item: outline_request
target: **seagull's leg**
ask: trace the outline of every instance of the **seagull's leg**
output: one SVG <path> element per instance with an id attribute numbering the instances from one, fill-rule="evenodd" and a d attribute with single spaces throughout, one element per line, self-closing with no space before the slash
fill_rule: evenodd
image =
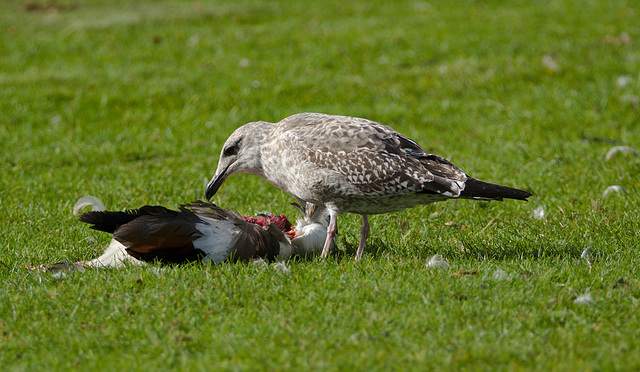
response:
<path id="1" fill-rule="evenodd" d="M 330 219 L 329 224 L 327 228 L 327 234 L 325 242 L 323 248 L 321 256 L 323 258 L 327 257 L 331 248 L 332 242 L 336 235 L 337 231 L 337 213 L 331 210 L 329 210 Z"/>
<path id="2" fill-rule="evenodd" d="M 363 222 L 361 227 L 360 234 L 361 234 L 359 244 L 356 255 L 356 260 L 358 260 L 362 258 L 365 245 L 370 230 L 370 226 L 368 220 L 368 216 L 364 214 L 363 213 L 362 218 Z"/>

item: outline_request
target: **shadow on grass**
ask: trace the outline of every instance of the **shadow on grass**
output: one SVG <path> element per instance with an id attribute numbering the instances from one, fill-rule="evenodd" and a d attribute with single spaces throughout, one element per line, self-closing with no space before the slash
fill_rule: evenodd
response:
<path id="1" fill-rule="evenodd" d="M 370 257 L 374 259 L 378 259 L 398 251 L 393 246 L 386 244 L 380 239 L 370 237 L 365 247 L 363 257 Z M 358 246 L 358 241 L 342 237 L 337 247 L 335 247 L 330 255 L 338 261 L 354 259 L 356 255 Z"/>
<path id="2" fill-rule="evenodd" d="M 370 239 L 364 250 L 364 255 L 376 259 L 391 255 L 405 255 L 427 259 L 437 254 L 450 258 L 461 259 L 494 260 L 499 261 L 519 259 L 545 259 L 549 258 L 560 259 L 579 259 L 586 246 L 575 242 L 542 244 L 525 240 L 512 242 L 507 244 L 495 243 L 488 243 L 479 238 L 466 237 L 459 239 L 460 245 L 454 246 L 449 245 L 445 246 L 421 245 L 416 244 L 405 247 L 397 247 L 386 243 L 380 239 Z M 332 257 L 339 261 L 355 258 L 357 249 L 357 242 L 343 237 L 332 253 Z M 314 259 L 314 256 L 304 259 Z"/>

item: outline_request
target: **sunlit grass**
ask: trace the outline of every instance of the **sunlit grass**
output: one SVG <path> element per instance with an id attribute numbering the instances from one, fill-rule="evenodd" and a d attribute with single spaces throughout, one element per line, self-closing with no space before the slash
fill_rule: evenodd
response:
<path id="1" fill-rule="evenodd" d="M 0 236 L 0 364 L 7 370 L 64 370 L 82 368 L 109 370 L 189 369 L 469 370 L 636 370 L 640 365 L 638 338 L 638 199 L 640 160 L 623 153 L 605 161 L 606 152 L 615 145 L 639 146 L 640 54 L 636 4 L 623 1 L 454 2 L 445 4 L 414 2 L 106 2 L 94 1 L 49 3 L 6 1 L 0 5 L 0 219 L 3 223 Z M 530 202 L 447 202 L 371 218 L 372 230 L 363 261 L 354 262 L 360 217 L 341 215 L 337 252 L 330 258 L 289 261 L 290 273 L 250 264 L 130 267 L 122 270 L 90 270 L 60 278 L 27 269 L 27 265 L 97 257 L 110 237 L 86 228 L 70 213 L 79 196 L 95 195 L 114 211 L 157 203 L 171 208 L 204 197 L 204 182 L 213 174 L 222 142 L 236 127 L 253 120 L 277 121 L 293 113 L 310 111 L 361 116 L 393 126 L 431 151 L 447 157 L 476 178 L 532 191 Z M 289 196 L 253 176 L 235 175 L 227 180 L 213 201 L 247 215 L 266 211 L 296 217 Z M 440 254 L 452 270 L 424 267 L 434 254 Z M 602 196 L 610 185 L 621 185 L 626 192 Z M 575 299 L 588 294 L 593 301 L 581 304 Z M 588 246 L 592 264 L 580 256 Z M 544 210 L 544 218 L 534 217 L 537 208 Z"/>

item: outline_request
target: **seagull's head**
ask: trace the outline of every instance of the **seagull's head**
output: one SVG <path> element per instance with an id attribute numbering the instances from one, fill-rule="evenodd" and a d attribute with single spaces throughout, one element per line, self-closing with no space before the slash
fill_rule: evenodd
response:
<path id="1" fill-rule="evenodd" d="M 273 125 L 273 123 L 259 121 L 249 123 L 242 126 L 234 131 L 225 142 L 221 152 L 216 172 L 206 187 L 205 195 L 207 199 L 211 199 L 228 176 L 238 173 L 247 173 L 262 176 L 261 148 L 263 141 L 270 132 Z"/>

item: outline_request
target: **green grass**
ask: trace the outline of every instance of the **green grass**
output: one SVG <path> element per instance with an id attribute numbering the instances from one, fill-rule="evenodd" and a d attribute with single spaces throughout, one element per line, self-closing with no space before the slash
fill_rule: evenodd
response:
<path id="1" fill-rule="evenodd" d="M 640 362 L 639 201 L 640 158 L 620 156 L 605 162 L 604 155 L 615 143 L 640 148 L 640 33 L 637 23 L 640 6 L 630 1 L 517 1 L 393 2 L 383 1 L 325 2 L 279 1 L 193 2 L 61 1 L 40 7 L 10 0 L 0 3 L 0 259 L 0 363 L 4 370 L 68 370 L 77 368 L 107 370 L 265 370 L 639 370 Z M 390 125 L 421 143 L 429 151 L 443 155 L 477 178 L 529 190 L 535 194 L 528 203 L 447 202 L 371 218 L 372 230 L 363 261 L 353 262 L 359 227 L 358 216 L 340 216 L 338 252 L 328 260 L 313 259 L 289 262 L 290 273 L 243 264 L 210 266 L 196 265 L 93 270 L 60 278 L 26 269 L 26 265 L 97 257 L 110 238 L 79 223 L 70 211 L 79 196 L 95 195 L 114 211 L 153 203 L 172 207 L 204 197 L 204 182 L 213 174 L 222 143 L 237 126 L 255 120 L 277 121 L 291 114 L 306 111 L 361 116 Z M 239 175 L 229 178 L 214 199 L 220 206 L 248 214 L 264 210 L 296 216 L 289 196 L 253 176 Z M 449 271 L 424 269 L 433 254 L 441 254 L 453 268 Z M 605 187 L 622 185 L 628 193 L 602 197 Z M 579 255 L 588 246 L 595 261 L 592 268 Z M 532 212 L 541 205 L 547 212 L 543 220 L 533 219 Z M 574 299 L 588 292 L 592 304 L 575 304 Z M 477 275 L 453 275 L 459 271 L 477 270 Z"/>

